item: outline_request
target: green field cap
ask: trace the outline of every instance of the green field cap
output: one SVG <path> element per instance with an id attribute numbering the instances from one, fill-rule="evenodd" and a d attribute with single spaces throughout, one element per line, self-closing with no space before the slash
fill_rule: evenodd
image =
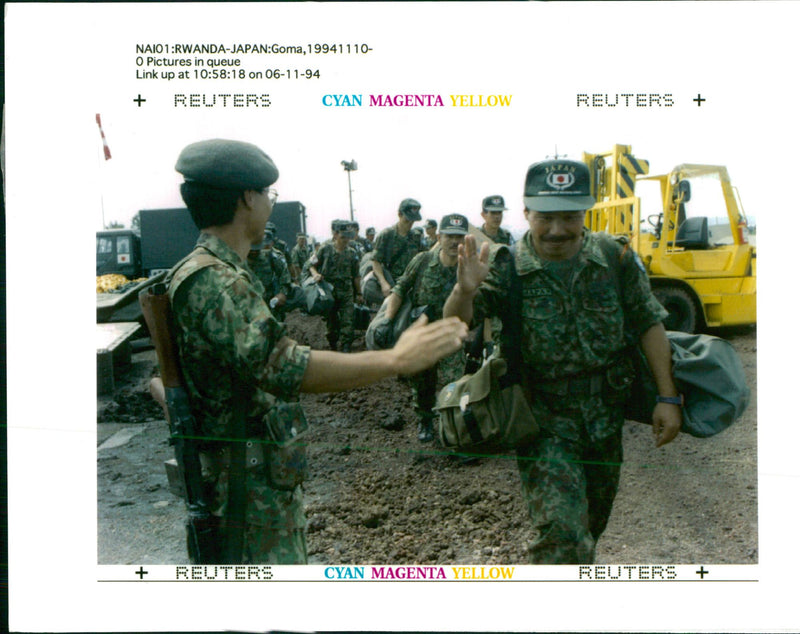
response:
<path id="1" fill-rule="evenodd" d="M 504 211 L 508 209 L 505 205 L 503 197 L 498 195 L 493 195 L 487 197 L 483 199 L 482 204 L 482 210 L 485 212 L 491 212 Z"/>
<path id="2" fill-rule="evenodd" d="M 583 162 L 558 159 L 540 162 L 531 165 L 527 172 L 524 191 L 524 204 L 527 209 L 542 212 L 573 211 L 590 209 L 596 202 L 590 191 L 590 176 L 588 167 Z"/>
<path id="3" fill-rule="evenodd" d="M 469 222 L 465 216 L 458 214 L 449 214 L 442 218 L 439 228 L 439 233 L 443 234 L 466 235 L 468 232 Z"/>
<path id="4" fill-rule="evenodd" d="M 421 204 L 417 201 L 411 198 L 406 198 L 400 203 L 399 210 L 407 219 L 414 221 L 418 221 L 422 219 L 420 212 Z"/>

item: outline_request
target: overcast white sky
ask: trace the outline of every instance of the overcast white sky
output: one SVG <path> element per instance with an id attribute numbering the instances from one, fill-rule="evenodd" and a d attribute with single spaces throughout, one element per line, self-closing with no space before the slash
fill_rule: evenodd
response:
<path id="1" fill-rule="evenodd" d="M 9 399 L 9 488 L 13 625 L 22 630 L 160 629 L 207 628 L 352 629 L 381 616 L 384 628 L 579 629 L 774 630 L 797 624 L 794 533 L 797 523 L 798 429 L 792 372 L 778 371 L 798 348 L 790 329 L 796 310 L 792 230 L 796 213 L 797 88 L 790 72 L 798 58 L 796 2 L 700 2 L 444 3 L 7 4 L 5 23 Z M 308 208 L 310 232 L 325 238 L 332 219 L 348 215 L 347 177 L 339 162 L 356 158 L 360 169 L 353 173 L 354 207 L 362 227 L 390 225 L 402 197 L 418 198 L 425 219 L 459 211 L 477 223 L 483 196 L 502 194 L 508 202 L 507 227 L 522 230 L 521 197 L 526 166 L 557 151 L 572 158 L 626 143 L 658 173 L 684 162 L 726 164 L 750 215 L 759 218 L 759 457 L 760 583 L 698 589 L 661 585 L 652 590 L 635 583 L 622 590 L 566 584 L 503 587 L 502 605 L 532 606 L 520 613 L 443 617 L 441 606 L 485 606 L 479 594 L 493 596 L 500 586 L 404 584 L 402 592 L 363 584 L 356 613 L 341 610 L 357 593 L 321 584 L 248 585 L 211 589 L 199 586 L 98 584 L 96 566 L 95 446 L 93 234 L 104 220 L 128 223 L 139 208 L 180 206 L 174 162 L 185 144 L 211 137 L 237 138 L 260 145 L 278 163 L 280 200 L 301 200 Z M 374 50 L 366 55 L 237 55 L 246 71 L 320 69 L 320 79 L 244 80 L 136 79 L 136 44 L 305 44 L 368 43 Z M 395 94 L 441 94 L 443 108 L 325 108 L 321 100 L 327 94 Z M 577 93 L 672 94 L 672 108 L 576 108 Z M 175 94 L 270 94 L 270 108 L 175 108 Z M 454 108 L 450 94 L 512 95 L 509 108 Z M 191 623 L 181 616 L 183 607 L 230 604 L 238 617 Z M 437 620 L 428 624 L 414 609 L 419 599 L 437 595 Z M 113 158 L 105 162 L 94 114 L 100 113 Z M 566 595 L 576 600 L 567 610 L 559 601 Z M 314 591 L 317 610 L 303 603 Z M 707 99 L 700 108 L 691 100 L 699 93 Z M 60 530 L 69 547 L 51 537 Z"/>
<path id="2" fill-rule="evenodd" d="M 608 6 L 613 3 L 535 6 L 426 4 L 424 13 L 410 4 L 359 6 L 358 19 L 348 18 L 344 5 L 290 8 L 269 4 L 242 7 L 195 5 L 188 21 L 183 8 L 162 6 L 147 11 L 138 5 L 50 10 L 63 18 L 42 24 L 42 40 L 64 39 L 86 51 L 83 59 L 66 50 L 58 59 L 42 58 L 35 74 L 47 76 L 47 100 L 68 116 L 76 147 L 69 148 L 71 166 L 96 179 L 86 194 L 95 229 L 114 219 L 127 225 L 139 208 L 181 206 L 173 164 L 183 146 L 200 138 L 227 137 L 250 141 L 262 147 L 278 163 L 280 200 L 301 200 L 308 208 L 310 232 L 326 237 L 332 219 L 349 215 L 347 179 L 340 161 L 356 159 L 359 169 L 352 174 L 354 208 L 360 224 L 381 227 L 395 222 L 398 202 L 407 195 L 419 199 L 425 219 L 459 211 L 478 223 L 482 197 L 501 193 L 510 207 L 505 222 L 512 229 L 522 229 L 521 192 L 526 166 L 555 152 L 579 159 L 583 151 L 608 152 L 615 143 L 632 145 L 635 154 L 650 161 L 653 172 L 663 172 L 682 162 L 726 164 L 741 192 L 749 215 L 760 215 L 768 202 L 758 184 L 773 170 L 772 157 L 784 132 L 783 122 L 772 116 L 778 99 L 764 99 L 783 78 L 778 65 L 754 64 L 752 47 L 742 46 L 738 28 L 711 34 L 708 27 L 723 18 L 731 25 L 750 24 L 762 14 L 749 4 L 721 7 L 718 3 Z M 268 42 L 293 45 L 317 42 L 369 43 L 374 50 L 366 55 L 166 55 L 170 58 L 240 59 L 247 72 L 271 69 L 319 69 L 320 79 L 219 81 L 136 79 L 136 71 L 176 69 L 136 64 L 136 44 L 220 44 Z M 444 108 L 334 108 L 321 105 L 325 94 L 369 94 L 440 94 Z M 270 93 L 271 108 L 174 108 L 174 94 Z M 672 94 L 672 108 L 576 108 L 577 93 Z M 511 95 L 509 108 L 453 108 L 451 94 Z M 93 117 L 100 112 L 113 159 L 100 161 L 100 137 Z M 614 39 L 597 25 L 614 17 L 638 26 L 618 32 Z M 74 41 L 85 14 L 91 16 L 91 33 Z M 54 84 L 64 86 L 70 105 L 55 95 Z M 71 75 L 91 77 L 90 84 L 77 86 Z M 707 100 L 700 108 L 691 99 L 700 92 Z M 663 44 L 652 45 L 655 32 L 664 33 Z M 139 107 L 131 100 L 139 94 L 148 100 Z M 668 39 L 680 40 L 680 49 L 669 49 Z M 48 123 L 40 119 L 38 126 L 43 137 Z"/>

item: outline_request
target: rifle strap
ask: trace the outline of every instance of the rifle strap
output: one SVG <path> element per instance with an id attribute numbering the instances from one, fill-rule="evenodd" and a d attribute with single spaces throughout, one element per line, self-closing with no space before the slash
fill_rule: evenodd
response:
<path id="1" fill-rule="evenodd" d="M 193 274 L 199 270 L 220 263 L 218 259 L 212 255 L 204 247 L 197 247 L 175 265 L 170 272 L 164 282 L 170 287 L 170 298 L 172 299 L 181 283 Z"/>

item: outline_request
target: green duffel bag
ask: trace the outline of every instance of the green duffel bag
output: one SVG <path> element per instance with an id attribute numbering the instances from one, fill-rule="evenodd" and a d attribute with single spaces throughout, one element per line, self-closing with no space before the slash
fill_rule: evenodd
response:
<path id="1" fill-rule="evenodd" d="M 400 336 L 422 313 L 427 306 L 413 308 L 410 296 L 403 301 L 394 318 L 390 319 L 385 316 L 391 294 L 383 302 L 375 315 L 367 326 L 365 334 L 365 344 L 368 350 L 380 350 L 393 348 Z"/>
<path id="2" fill-rule="evenodd" d="M 333 308 L 335 302 L 333 294 L 333 287 L 326 281 L 314 282 L 313 278 L 309 277 L 304 280 L 302 286 L 305 298 L 308 315 L 327 315 Z"/>
<path id="3" fill-rule="evenodd" d="M 666 331 L 672 351 L 672 373 L 678 391 L 683 395 L 682 422 L 681 431 L 696 437 L 705 438 L 721 432 L 741 417 L 749 403 L 750 392 L 741 361 L 732 345 L 726 340 L 706 334 L 691 334 L 675 331 Z M 650 424 L 656 403 L 657 389 L 645 357 L 637 345 L 633 351 L 634 377 L 630 398 L 626 405 L 625 415 L 626 419 Z"/>
<path id="4" fill-rule="evenodd" d="M 445 386 L 438 394 L 435 409 L 439 413 L 438 434 L 440 444 L 448 450 L 484 454 L 506 453 L 531 442 L 538 434 L 538 427 L 521 385 L 507 374 L 507 365 L 504 359 L 490 358 L 475 372 Z"/>

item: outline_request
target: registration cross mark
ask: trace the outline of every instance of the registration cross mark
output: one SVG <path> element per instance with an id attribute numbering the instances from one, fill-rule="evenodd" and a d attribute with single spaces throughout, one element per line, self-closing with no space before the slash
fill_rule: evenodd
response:
<path id="1" fill-rule="evenodd" d="M 144 575 L 149 573 L 145 570 L 144 570 L 142 566 L 140 566 L 139 570 L 134 572 L 134 574 L 139 575 L 140 579 L 141 580 L 142 580 Z"/>
<path id="2" fill-rule="evenodd" d="M 697 97 L 693 99 L 697 104 L 699 108 L 702 104 L 702 102 L 706 101 L 706 99 L 701 97 L 700 93 L 698 93 Z"/>
<path id="3" fill-rule="evenodd" d="M 142 98 L 140 94 L 136 96 L 138 97 L 132 100 L 135 102 L 136 102 L 138 107 L 141 107 L 142 103 L 147 101 L 145 100 L 147 99 Z"/>
<path id="4" fill-rule="evenodd" d="M 701 566 L 701 568 L 694 574 L 699 574 L 701 578 L 701 580 L 704 579 L 705 574 L 710 574 L 709 571 L 705 570 L 703 566 Z"/>

